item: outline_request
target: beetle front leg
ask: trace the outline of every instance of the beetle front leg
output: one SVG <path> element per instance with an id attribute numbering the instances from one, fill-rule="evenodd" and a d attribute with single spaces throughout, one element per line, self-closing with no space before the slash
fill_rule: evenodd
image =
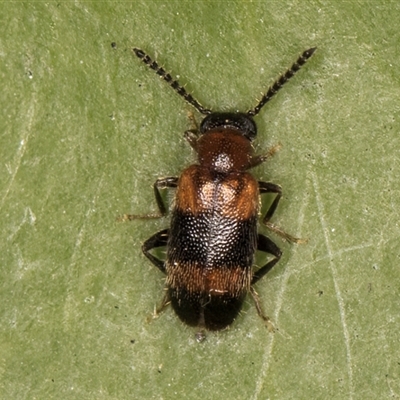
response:
<path id="1" fill-rule="evenodd" d="M 193 127 L 193 128 L 184 132 L 184 136 L 185 138 L 193 149 L 197 152 L 197 144 L 199 137 L 199 130 L 198 125 L 194 116 L 192 112 L 189 112 L 188 115 L 189 120 L 190 120 Z"/>

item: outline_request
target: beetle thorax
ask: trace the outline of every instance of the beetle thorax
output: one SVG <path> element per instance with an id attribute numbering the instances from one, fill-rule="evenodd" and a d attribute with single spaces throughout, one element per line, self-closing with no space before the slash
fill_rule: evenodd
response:
<path id="1" fill-rule="evenodd" d="M 200 165 L 220 173 L 228 173 L 234 171 L 242 171 L 248 168 L 249 162 L 253 153 L 253 149 L 249 140 L 239 132 L 234 130 L 220 129 L 216 129 L 202 135 L 198 142 L 197 150 Z"/>

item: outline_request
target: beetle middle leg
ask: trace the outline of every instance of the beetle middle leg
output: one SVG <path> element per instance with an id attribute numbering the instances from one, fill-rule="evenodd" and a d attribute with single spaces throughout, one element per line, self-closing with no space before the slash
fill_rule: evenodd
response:
<path id="1" fill-rule="evenodd" d="M 266 213 L 262 220 L 263 224 L 269 228 L 272 231 L 280 236 L 285 240 L 294 243 L 305 243 L 308 241 L 305 239 L 297 238 L 287 233 L 280 228 L 270 222 L 270 220 L 275 212 L 282 196 L 282 189 L 279 185 L 269 182 L 258 181 L 259 189 L 260 194 L 272 193 L 276 194 L 276 196 Z"/>
<path id="2" fill-rule="evenodd" d="M 159 212 L 157 213 L 152 213 L 141 215 L 125 214 L 117 219 L 124 221 L 128 221 L 139 219 L 153 219 L 162 217 L 167 214 L 167 208 L 162 198 L 160 191 L 161 189 L 172 188 L 176 188 L 178 183 L 178 177 L 167 177 L 165 178 L 161 178 L 157 179 L 153 186 L 155 199 L 156 199 L 157 205 Z"/>

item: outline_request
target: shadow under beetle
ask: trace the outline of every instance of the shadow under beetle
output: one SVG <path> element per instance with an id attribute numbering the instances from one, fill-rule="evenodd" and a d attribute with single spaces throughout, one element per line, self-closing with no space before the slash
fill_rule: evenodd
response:
<path id="1" fill-rule="evenodd" d="M 185 132 L 185 137 L 198 156 L 198 163 L 185 168 L 179 177 L 159 178 L 154 184 L 154 192 L 159 211 L 158 216 L 165 216 L 167 210 L 160 194 L 160 189 L 171 188 L 176 189 L 170 226 L 147 239 L 142 247 L 144 255 L 161 271 L 166 275 L 166 295 L 160 309 L 170 303 L 181 320 L 187 324 L 200 328 L 197 339 L 201 341 L 204 337 L 202 330 L 221 330 L 230 325 L 239 313 L 246 295 L 249 291 L 255 302 L 258 314 L 268 323 L 269 319 L 262 311 L 259 299 L 253 285 L 269 272 L 281 257 L 281 251 L 271 239 L 257 232 L 257 221 L 260 208 L 260 194 L 271 193 L 276 195 L 262 220 L 263 224 L 286 240 L 297 243 L 302 240 L 289 235 L 270 222 L 281 198 L 282 191 L 280 186 L 270 182 L 258 181 L 247 171 L 265 161 L 275 153 L 279 146 L 275 146 L 265 154 L 255 155 L 251 142 L 256 138 L 257 130 L 253 117 L 306 62 L 313 54 L 316 48 L 307 49 L 289 69 L 272 84 L 255 107 L 245 113 L 215 112 L 205 108 L 161 67 L 142 50 L 134 48 L 136 56 L 168 83 L 173 89 L 202 114 L 206 115 L 200 125 L 200 129 Z M 257 270 L 252 269 L 256 250 L 271 254 L 274 258 Z M 162 260 L 151 254 L 150 250 L 166 246 L 166 259 Z M 125 215 L 124 219 L 152 218 L 157 216 L 149 214 L 145 216 Z"/>

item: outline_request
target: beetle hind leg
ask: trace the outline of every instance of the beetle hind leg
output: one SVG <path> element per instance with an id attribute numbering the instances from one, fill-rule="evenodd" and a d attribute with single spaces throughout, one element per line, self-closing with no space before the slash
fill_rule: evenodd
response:
<path id="1" fill-rule="evenodd" d="M 258 294 L 253 287 L 250 287 L 250 293 L 252 297 L 258 314 L 260 318 L 262 318 L 266 326 L 270 332 L 274 332 L 275 328 L 271 320 L 268 316 L 266 316 L 262 308 L 259 296 Z"/>
<path id="2" fill-rule="evenodd" d="M 259 233 L 258 237 L 257 250 L 265 252 L 270 254 L 275 257 L 268 262 L 254 273 L 251 283 L 250 289 L 250 293 L 252 297 L 255 304 L 258 315 L 262 318 L 265 324 L 270 332 L 274 332 L 274 327 L 269 317 L 263 312 L 259 296 L 253 286 L 257 282 L 269 272 L 275 265 L 280 259 L 282 253 L 278 246 L 269 238 Z"/>

